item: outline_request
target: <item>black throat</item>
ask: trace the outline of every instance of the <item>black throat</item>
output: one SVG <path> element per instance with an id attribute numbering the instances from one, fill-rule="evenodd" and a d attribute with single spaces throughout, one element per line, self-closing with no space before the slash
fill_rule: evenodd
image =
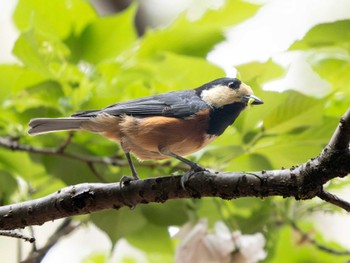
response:
<path id="1" fill-rule="evenodd" d="M 246 106 L 246 104 L 239 102 L 237 102 L 232 104 L 223 106 L 223 107 L 216 109 L 212 109 L 210 113 L 210 118 L 209 125 L 207 133 L 211 135 L 215 135 L 218 136 L 222 134 L 229 125 L 233 124 L 235 120 Z"/>

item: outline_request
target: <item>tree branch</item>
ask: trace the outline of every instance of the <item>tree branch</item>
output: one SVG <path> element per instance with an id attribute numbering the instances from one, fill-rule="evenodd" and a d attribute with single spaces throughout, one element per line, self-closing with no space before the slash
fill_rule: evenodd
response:
<path id="1" fill-rule="evenodd" d="M 340 120 L 340 122 L 331 139 L 328 145 L 333 149 L 336 150 L 341 150 L 339 151 L 345 150 L 349 148 L 350 138 L 350 107 L 349 107 L 345 114 L 344 114 Z"/>
<path id="2" fill-rule="evenodd" d="M 0 207 L 0 229 L 6 230 L 20 228 L 30 225 L 40 225 L 47 221 L 70 216 L 90 213 L 107 209 L 118 209 L 122 207 L 153 202 L 164 202 L 171 199 L 185 198 L 218 197 L 225 199 L 230 199 L 249 196 L 260 197 L 274 196 L 293 197 L 299 200 L 311 199 L 317 196 L 348 211 L 345 202 L 323 190 L 323 184 L 336 177 L 343 177 L 350 173 L 350 159 L 349 144 L 350 136 L 343 133 L 348 133 L 350 128 L 350 107 L 339 124 L 331 140 L 318 157 L 312 159 L 299 166 L 288 169 L 251 172 L 246 173 L 242 172 L 226 173 L 198 172 L 188 180 L 185 191 L 181 186 L 181 176 L 166 176 L 133 181 L 121 188 L 119 183 L 104 184 L 100 183 L 87 183 L 66 187 L 52 194 L 42 198 L 17 204 Z"/>
<path id="3" fill-rule="evenodd" d="M 21 239 L 25 241 L 27 241 L 31 243 L 35 242 L 35 238 L 31 237 L 28 236 L 18 231 L 10 230 L 0 230 L 0 236 L 5 236 L 15 238 Z"/>
<path id="4" fill-rule="evenodd" d="M 291 222 L 291 224 L 294 230 L 298 232 L 301 236 L 303 241 L 306 241 L 310 243 L 316 247 L 318 249 L 327 253 L 340 256 L 346 255 L 350 255 L 350 251 L 345 250 L 343 251 L 339 251 L 321 244 L 311 237 L 308 234 L 301 230 L 295 222 Z"/>
<path id="5" fill-rule="evenodd" d="M 335 195 L 328 192 L 324 190 L 317 195 L 320 199 L 321 199 L 325 201 L 335 205 L 347 211 L 348 212 L 350 212 L 350 203 L 344 200 L 343 200 Z"/>

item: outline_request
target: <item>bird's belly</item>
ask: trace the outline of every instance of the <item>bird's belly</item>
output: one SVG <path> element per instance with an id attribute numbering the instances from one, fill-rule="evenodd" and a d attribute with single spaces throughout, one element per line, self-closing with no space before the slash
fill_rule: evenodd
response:
<path id="1" fill-rule="evenodd" d="M 141 119 L 129 116 L 125 116 L 120 123 L 121 138 L 123 145 L 127 147 L 127 149 L 140 159 L 145 160 L 157 160 L 170 158 L 160 153 L 160 149 L 164 148 L 169 151 L 181 156 L 187 155 L 197 151 L 206 145 L 216 137 L 205 134 L 209 123 L 209 118 L 205 111 L 190 118 L 184 119 L 158 116 Z"/>
<path id="2" fill-rule="evenodd" d="M 216 136 L 209 135 L 205 137 L 201 144 L 190 142 L 192 141 L 185 140 L 178 142 L 174 142 L 165 146 L 167 150 L 171 152 L 181 156 L 185 156 L 195 152 L 199 150 L 205 146 L 216 138 Z M 170 158 L 170 157 L 159 152 L 159 146 L 157 143 L 153 145 L 148 145 L 148 147 L 144 148 L 143 145 L 135 145 L 131 144 L 129 148 L 134 155 L 141 160 L 160 160 Z"/>

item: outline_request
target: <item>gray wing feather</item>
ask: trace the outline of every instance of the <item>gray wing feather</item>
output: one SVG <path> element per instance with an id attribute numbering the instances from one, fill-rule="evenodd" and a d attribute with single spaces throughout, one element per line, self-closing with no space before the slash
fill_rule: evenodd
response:
<path id="1" fill-rule="evenodd" d="M 105 113 L 116 116 L 119 116 L 123 114 L 130 115 L 137 117 L 156 116 L 161 116 L 181 118 L 190 116 L 201 110 L 209 107 L 195 92 L 194 90 L 185 90 L 183 91 L 177 91 L 156 95 L 119 103 L 111 105 L 101 110 L 93 111 L 81 111 L 71 116 L 76 117 L 93 117 L 99 115 L 97 114 Z"/>

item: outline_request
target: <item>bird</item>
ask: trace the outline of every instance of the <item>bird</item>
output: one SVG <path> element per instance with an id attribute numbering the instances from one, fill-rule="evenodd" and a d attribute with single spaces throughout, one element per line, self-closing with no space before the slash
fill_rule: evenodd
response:
<path id="1" fill-rule="evenodd" d="M 239 79 L 226 77 L 213 80 L 194 89 L 173 91 L 117 103 L 106 107 L 100 110 L 89 110 L 79 111 L 69 117 L 59 118 L 36 118 L 30 120 L 28 134 L 32 136 L 51 132 L 84 130 L 102 135 L 120 144 L 130 168 L 132 176 L 127 180 L 139 180 L 138 175 L 131 158 L 130 152 L 140 160 L 160 160 L 170 158 L 174 158 L 188 165 L 190 169 L 180 178 L 183 189 L 190 176 L 198 172 L 207 170 L 196 163 L 184 157 L 201 149 L 221 135 L 237 118 L 248 105 L 256 105 L 263 104 L 262 100 L 255 96 L 251 88 Z"/>

